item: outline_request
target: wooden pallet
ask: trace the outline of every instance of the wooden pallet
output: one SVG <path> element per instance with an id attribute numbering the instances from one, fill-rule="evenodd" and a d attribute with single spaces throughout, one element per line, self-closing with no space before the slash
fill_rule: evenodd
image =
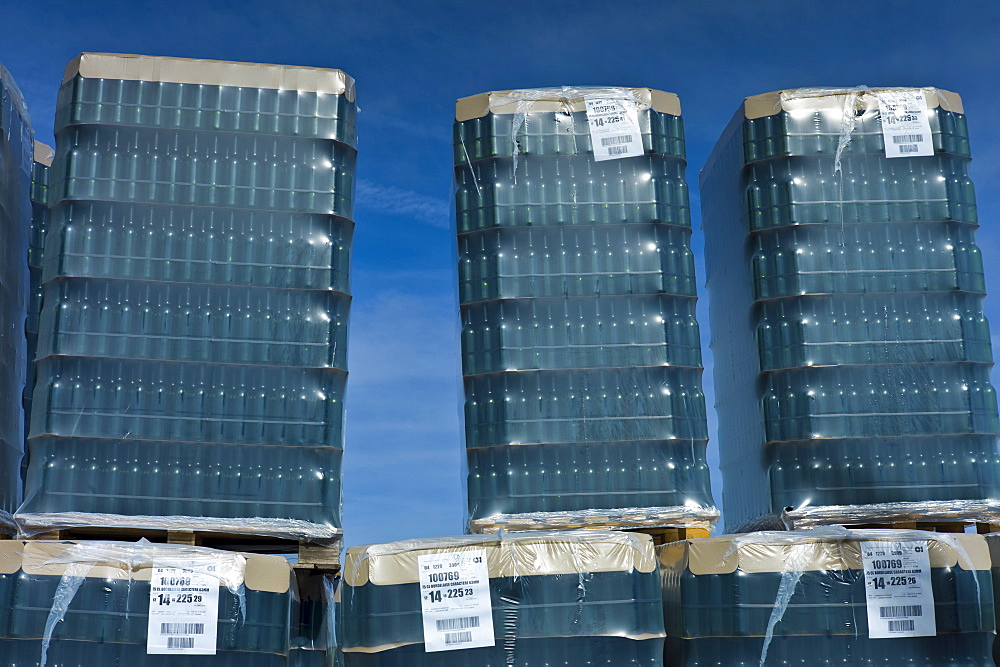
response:
<path id="1" fill-rule="evenodd" d="M 951 533 L 975 532 L 981 534 L 986 534 L 994 532 L 1000 532 L 1000 524 L 976 522 L 971 520 L 965 521 L 930 520 L 926 521 L 912 520 L 914 521 L 889 521 L 869 523 L 850 524 L 846 523 L 836 524 L 849 529 L 888 529 L 911 530 L 921 530 L 934 532 Z"/>
<path id="2" fill-rule="evenodd" d="M 631 511 L 614 513 L 580 511 L 576 512 L 544 512 L 536 514 L 505 515 L 473 520 L 470 526 L 472 533 L 489 534 L 501 531 L 510 532 L 566 530 L 581 529 L 635 531 L 650 533 L 664 529 L 687 530 L 703 529 L 707 535 L 711 525 L 718 517 L 718 512 L 688 513 L 670 511 L 660 512 Z"/>
<path id="3" fill-rule="evenodd" d="M 697 526 L 699 527 L 657 527 L 628 529 L 627 532 L 634 532 L 647 534 L 652 537 L 654 545 L 660 545 L 690 539 L 710 537 L 710 531 L 708 528 Z"/>
<path id="4" fill-rule="evenodd" d="M 151 542 L 212 548 L 218 550 L 265 554 L 298 555 L 297 568 L 339 571 L 340 565 L 341 539 L 332 544 L 317 545 L 303 540 L 236 533 L 178 530 L 153 530 L 119 527 L 70 527 L 51 530 L 31 535 L 30 540 L 82 541 L 87 540 L 132 541 L 144 538 Z"/>

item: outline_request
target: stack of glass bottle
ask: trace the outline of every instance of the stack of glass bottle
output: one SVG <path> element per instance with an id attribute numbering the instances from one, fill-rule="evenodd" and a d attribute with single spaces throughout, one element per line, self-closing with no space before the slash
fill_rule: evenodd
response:
<path id="1" fill-rule="evenodd" d="M 186 528 L 333 539 L 340 529 L 342 431 L 345 384 L 356 111 L 352 78 L 335 70 L 86 53 L 68 66 L 57 104 L 56 153 L 50 176 L 50 225 L 44 257 L 44 288 L 25 500 L 17 518 L 24 528 L 67 525 L 171 526 L 174 521 Z"/>
<path id="2" fill-rule="evenodd" d="M 647 89 L 533 89 L 459 99 L 454 129 L 459 283 L 462 329 L 468 505 L 473 531 L 488 530 L 526 518 L 539 527 L 562 525 L 588 512 L 609 516 L 612 523 L 628 523 L 627 515 L 661 521 L 715 518 L 705 454 L 707 435 L 694 275 L 682 121 L 676 96 Z M 595 161 L 583 96 L 612 97 L 637 105 L 644 154 L 621 159 Z"/>
<path id="3" fill-rule="evenodd" d="M 26 322 L 27 352 L 26 379 L 23 397 L 25 417 L 25 435 L 27 435 L 30 420 L 31 402 L 35 379 L 34 364 L 37 349 L 38 327 L 42 297 L 42 260 L 44 252 L 44 241 L 48 226 L 49 215 L 48 204 L 48 178 L 53 152 L 50 146 L 34 141 L 34 161 L 32 167 L 31 198 L 31 226 L 28 250 L 29 286 L 30 290 Z M 26 459 L 21 465 L 26 466 Z"/>
<path id="4" fill-rule="evenodd" d="M 348 549 L 342 585 L 343 655 L 347 667 L 476 667 L 580 665 L 663 665 L 663 622 L 660 584 L 651 537 L 641 534 L 592 530 L 433 538 Z M 495 646 L 426 652 L 418 568 L 419 556 L 470 550 L 485 550 L 490 574 L 489 584 Z"/>
<path id="5" fill-rule="evenodd" d="M 7 541 L 0 544 L 4 566 L 0 572 L 0 652 L 5 664 L 20 667 L 178 667 L 210 664 L 222 667 L 287 667 L 292 618 L 297 615 L 298 597 L 290 566 L 280 557 L 242 554 L 170 545 L 144 546 L 133 543 L 97 542 L 64 543 Z M 191 567 L 204 572 L 196 563 L 209 563 L 220 575 L 215 655 L 211 657 L 178 651 L 172 654 L 147 654 L 150 595 L 149 571 L 152 566 Z M 41 661 L 44 647 L 47 661 Z"/>
<path id="6" fill-rule="evenodd" d="M 990 561 L 982 535 L 938 534 L 919 531 L 887 530 L 851 531 L 848 535 L 817 537 L 828 529 L 813 531 L 764 532 L 682 541 L 658 547 L 667 638 L 665 647 L 668 663 L 680 667 L 717 667 L 835 664 L 867 665 L 992 666 L 992 647 L 995 637 L 994 599 L 990 576 Z M 859 540 L 928 540 L 936 636 L 870 639 L 867 610 L 866 580 L 860 556 Z"/>
<path id="7" fill-rule="evenodd" d="M 934 156 L 886 158 L 877 95 L 867 90 L 788 91 L 749 98 L 728 127 L 702 174 L 702 196 L 712 323 L 726 515 L 729 526 L 789 507 L 792 516 L 864 521 L 893 506 L 920 515 L 929 500 L 952 517 L 1000 494 L 1000 463 L 996 451 L 998 428 L 996 396 L 989 377 L 992 359 L 989 329 L 981 306 L 985 290 L 981 256 L 975 241 L 977 221 L 965 117 L 958 95 L 926 88 Z"/>
<path id="8" fill-rule="evenodd" d="M 21 398 L 25 384 L 26 360 L 25 320 L 28 307 L 28 281 L 27 248 L 32 211 L 29 197 L 33 148 L 33 133 L 22 95 L 8 70 L 0 63 L 0 535 L 14 532 L 13 515 L 21 496 L 20 465 L 24 447 L 24 419 Z"/>

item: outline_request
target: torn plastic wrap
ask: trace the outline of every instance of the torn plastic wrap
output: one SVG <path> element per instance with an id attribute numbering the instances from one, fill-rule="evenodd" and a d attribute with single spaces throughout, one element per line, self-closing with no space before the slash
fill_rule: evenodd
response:
<path id="1" fill-rule="evenodd" d="M 771 513 L 800 525 L 881 521 L 901 513 L 977 521 L 992 521 L 1000 488 L 997 402 L 989 376 L 993 358 L 982 303 L 985 287 L 981 254 L 975 242 L 977 219 L 964 111 L 958 95 L 937 89 L 811 89 L 783 91 L 747 98 L 724 133 L 701 175 L 708 278 L 726 517 L 732 527 Z M 913 118 L 926 118 L 928 129 L 900 135 L 879 111 L 900 96 L 920 104 Z"/>
<path id="2" fill-rule="evenodd" d="M 433 665 L 438 667 L 565 664 L 570 665 L 662 665 L 663 623 L 658 576 L 651 538 L 641 534 L 589 530 L 426 539 L 348 549 L 341 591 L 344 657 L 347 667 L 374 665 L 381 667 Z M 457 554 L 485 552 L 489 599 L 482 601 L 492 616 L 492 628 L 485 629 L 494 645 L 462 649 L 463 631 L 481 627 L 469 617 L 441 618 L 435 627 L 455 630 L 444 649 L 428 653 L 421 599 L 429 594 L 421 588 L 419 566 L 435 554 Z M 447 587 L 442 591 L 446 600 L 450 597 Z"/>
<path id="3" fill-rule="evenodd" d="M 298 600 L 291 568 L 284 558 L 142 542 L 24 542 L 9 540 L 0 544 L 0 597 L 9 601 L 0 608 L 0 652 L 9 663 L 24 667 L 127 667 L 133 665 L 165 666 L 203 664 L 208 658 L 184 649 L 195 635 L 216 635 L 213 664 L 240 666 L 247 664 L 284 667 L 288 658 L 292 618 L 298 614 Z M 153 568 L 172 568 L 218 582 L 217 623 L 215 628 L 189 623 L 154 624 L 155 631 L 175 637 L 177 649 L 169 654 L 147 654 Z"/>
<path id="4" fill-rule="evenodd" d="M 696 292 L 680 106 L 676 95 L 643 88 L 565 88 L 491 92 L 458 100 L 454 127 L 458 263 L 469 527 L 475 532 L 583 526 L 706 525 L 717 519 L 705 456 L 707 436 L 699 329 L 695 314 Z M 607 136 L 599 131 L 599 113 L 610 113 L 624 130 Z"/>
<path id="5" fill-rule="evenodd" d="M 30 199 L 33 147 L 33 132 L 22 95 L 9 71 L 0 63 L 0 399 L 0 525 L 0 535 L 15 532 L 12 516 L 21 499 L 22 489 L 20 468 L 24 447 L 24 417 L 22 401 L 12 398 L 22 395 L 26 379 L 27 353 L 25 327 L 29 296 L 28 245 L 33 212 Z"/>
<path id="6" fill-rule="evenodd" d="M 340 532 L 342 450 L 355 160 L 354 80 L 337 70 L 107 54 L 84 54 L 69 64 L 57 103 L 56 152 L 49 183 L 50 224 L 43 266 L 42 307 L 25 498 L 17 516 L 24 534 L 75 524 L 149 528 L 151 519 L 175 529 L 207 530 L 330 540 Z"/>
<path id="7" fill-rule="evenodd" d="M 340 578 L 332 573 L 320 570 L 301 569 L 296 572 L 300 602 L 300 610 L 289 656 L 289 667 L 331 667 L 344 665 L 338 649 L 337 612 L 336 596 Z"/>
<path id="8" fill-rule="evenodd" d="M 981 535 L 939 533 L 910 530 L 847 530 L 840 528 L 820 528 L 802 531 L 753 533 L 683 541 L 657 547 L 661 575 L 667 635 L 666 652 L 671 664 L 682 666 L 707 666 L 815 664 L 817 656 L 845 658 L 855 664 L 990 665 L 995 632 L 994 599 L 989 573 L 991 561 L 986 542 Z M 898 638 L 870 638 L 868 590 L 879 590 L 865 573 L 861 545 L 870 542 L 926 544 L 933 610 L 911 605 L 878 607 L 874 610 L 880 617 L 899 618 L 934 614 L 933 636 L 909 636 L 902 630 Z"/>

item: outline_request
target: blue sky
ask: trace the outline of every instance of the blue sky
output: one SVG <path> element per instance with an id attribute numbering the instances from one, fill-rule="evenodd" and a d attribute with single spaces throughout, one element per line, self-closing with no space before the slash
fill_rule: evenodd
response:
<path id="1" fill-rule="evenodd" d="M 987 267 L 987 314 L 1000 334 L 1000 237 L 1000 70 L 995 40 L 1000 24 L 1000 2 L 885 0 L 879 3 L 815 1 L 701 2 L 409 2 L 290 0 L 175 0 L 171 2 L 8 0 L 0 11 L 0 57 L 24 91 L 39 140 L 50 143 L 55 97 L 65 64 L 82 51 L 120 52 L 342 68 L 357 79 L 359 107 L 359 153 L 345 472 L 345 532 L 348 545 L 463 532 L 463 508 L 453 239 L 450 230 L 451 122 L 455 98 L 490 90 L 571 85 L 646 86 L 679 93 L 685 118 L 694 221 L 700 220 L 696 173 L 743 97 L 776 89 L 816 86 L 936 86 L 961 93 L 968 114 L 981 224 L 979 240 Z M 707 370 L 705 380 L 710 410 L 713 401 L 706 292 L 701 293 L 700 312 Z M 693 245 L 700 260 L 705 239 L 696 228 Z M 718 460 L 714 439 L 709 448 L 713 466 Z"/>

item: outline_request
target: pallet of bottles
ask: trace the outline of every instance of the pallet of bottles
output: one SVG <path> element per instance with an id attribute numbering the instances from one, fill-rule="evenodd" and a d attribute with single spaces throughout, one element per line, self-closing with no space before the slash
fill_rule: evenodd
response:
<path id="1" fill-rule="evenodd" d="M 59 666 L 69 667 L 141 665 L 174 667 L 193 664 L 287 666 L 296 646 L 305 644 L 298 578 L 286 559 L 279 556 L 226 551 L 186 545 L 109 541 L 2 540 L 0 546 L 0 598 L 10 601 L 0 608 L 0 653 L 9 663 L 25 667 Z"/>
<path id="2" fill-rule="evenodd" d="M 653 544 L 648 536 L 611 531 L 577 530 L 432 538 L 350 548 L 345 556 L 344 578 L 340 593 L 343 654 L 347 667 L 433 666 L 438 667 L 521 665 L 663 665 L 663 625 L 660 586 Z M 461 581 L 462 605 L 445 610 L 455 581 Z M 428 590 L 444 593 L 440 606 L 431 596 L 428 607 Z"/>
<path id="3" fill-rule="evenodd" d="M 911 530 L 877 529 L 873 530 L 827 527 L 808 530 L 734 534 L 657 546 L 666 626 L 665 663 L 682 667 L 807 664 L 832 664 L 848 657 L 851 664 L 991 665 L 996 626 L 993 565 L 1000 535 L 957 534 Z M 906 563 L 925 561 L 914 570 L 922 581 L 915 597 L 910 589 L 906 601 L 882 601 L 884 590 L 871 587 L 870 567 L 883 567 L 877 559 L 880 547 L 893 558 L 909 558 Z"/>
<path id="4" fill-rule="evenodd" d="M 294 555 L 296 559 L 295 567 L 334 573 L 340 570 L 341 536 L 321 544 L 291 537 L 262 536 L 248 533 L 206 531 L 193 529 L 170 529 L 150 530 L 130 528 L 96 527 L 64 527 L 35 533 L 30 536 L 31 540 L 66 541 L 90 540 L 131 541 L 145 539 L 151 542 L 183 546 L 200 547 L 223 551 L 278 555 Z"/>

